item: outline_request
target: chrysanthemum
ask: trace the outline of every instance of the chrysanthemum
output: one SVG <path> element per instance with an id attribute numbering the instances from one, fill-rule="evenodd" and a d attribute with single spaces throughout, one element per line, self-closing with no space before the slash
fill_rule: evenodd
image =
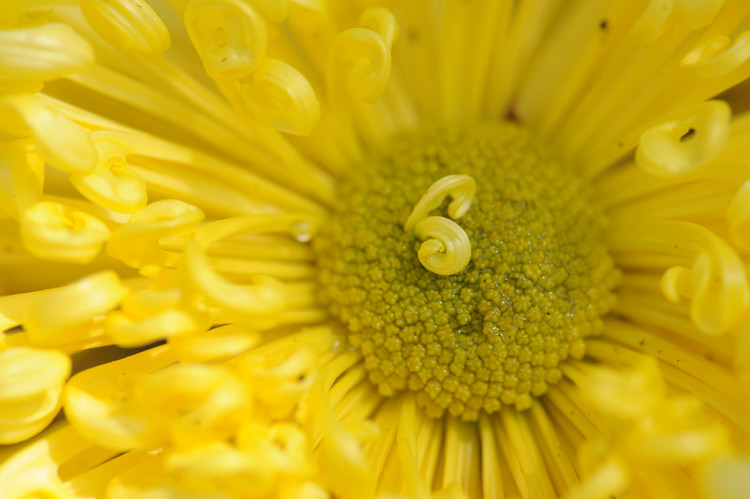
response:
<path id="1" fill-rule="evenodd" d="M 180 498 L 571 497 L 745 497 L 750 488 L 750 114 L 742 82 L 750 77 L 750 3 L 745 0 L 410 0 L 385 2 L 342 0 L 2 0 L 0 9 L 0 406 L 0 498 Z"/>

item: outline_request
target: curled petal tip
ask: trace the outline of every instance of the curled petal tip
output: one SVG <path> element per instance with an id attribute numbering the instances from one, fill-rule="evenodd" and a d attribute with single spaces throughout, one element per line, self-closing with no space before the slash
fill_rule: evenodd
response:
<path id="1" fill-rule="evenodd" d="M 187 5 L 184 16 L 187 32 L 208 73 L 215 78 L 241 79 L 249 76 L 254 72 L 265 57 L 267 48 L 267 33 L 265 21 L 248 3 L 240 0 L 191 0 Z"/>
<path id="2" fill-rule="evenodd" d="M 423 266 L 429 271 L 444 276 L 456 274 L 465 268 L 471 257 L 471 244 L 464 230 L 456 223 L 444 217 L 437 217 L 431 216 L 420 220 L 415 227 L 415 234 L 421 239 L 425 240 L 418 250 L 418 257 Z"/>
<path id="3" fill-rule="evenodd" d="M 701 103 L 676 111 L 670 115 L 662 122 L 649 128 L 641 136 L 636 154 L 636 163 L 645 170 L 655 175 L 664 176 L 686 174 L 705 166 L 719 155 L 727 138 L 731 121 L 731 110 L 726 102 L 714 100 Z"/>

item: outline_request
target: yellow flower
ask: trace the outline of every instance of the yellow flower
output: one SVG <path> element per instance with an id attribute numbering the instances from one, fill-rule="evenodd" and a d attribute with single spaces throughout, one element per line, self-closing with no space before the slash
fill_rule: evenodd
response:
<path id="1" fill-rule="evenodd" d="M 750 3 L 740 0 L 444 0 L 11 0 L 0 2 L 0 479 L 0 498 L 241 498 L 680 497 L 741 498 L 750 490 L 750 110 Z"/>

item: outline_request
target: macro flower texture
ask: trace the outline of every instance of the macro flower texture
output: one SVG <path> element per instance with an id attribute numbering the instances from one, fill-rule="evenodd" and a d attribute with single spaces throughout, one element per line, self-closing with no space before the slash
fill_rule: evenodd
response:
<path id="1" fill-rule="evenodd" d="M 242 499 L 668 498 L 740 499 L 750 491 L 750 83 L 750 1 L 737 0 L 3 0 L 0 11 L 0 499 Z"/>

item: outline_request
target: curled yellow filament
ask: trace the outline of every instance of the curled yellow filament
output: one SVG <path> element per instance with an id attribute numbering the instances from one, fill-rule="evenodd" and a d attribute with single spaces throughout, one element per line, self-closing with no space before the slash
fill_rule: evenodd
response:
<path id="1" fill-rule="evenodd" d="M 4 416 L 0 420 L 0 444 L 13 444 L 27 439 L 40 432 L 49 424 L 59 411 L 66 378 L 71 374 L 71 359 L 60 351 L 21 346 L 8 348 L 0 352 L 0 410 Z"/>
<path id="2" fill-rule="evenodd" d="M 143 0 L 108 0 L 104 2 L 95 0 L 88 0 L 81 3 L 81 11 L 89 23 L 100 36 L 124 50 L 137 52 L 149 55 L 158 55 L 165 51 L 169 46 L 171 42 L 168 30 L 154 10 Z"/>
<path id="3" fill-rule="evenodd" d="M 92 215 L 69 206 L 51 201 L 41 201 L 25 209 L 20 218 L 20 232 L 23 243 L 27 250 L 34 255 L 44 259 L 72 262 L 83 264 L 91 262 L 98 254 L 102 245 L 110 237 L 110 232 L 107 226 L 100 220 Z"/>
<path id="4" fill-rule="evenodd" d="M 357 28 L 349 29 L 339 34 L 332 45 L 328 63 L 328 69 L 331 92 L 342 91 L 356 100 L 371 102 L 375 101 L 383 92 L 389 79 L 391 67 L 391 53 L 388 45 L 381 35 L 371 29 Z"/>
<path id="5" fill-rule="evenodd" d="M 712 100 L 684 108 L 668 115 L 663 122 L 652 127 L 642 134 L 636 154 L 636 163 L 645 170 L 655 175 L 663 176 L 688 173 L 706 165 L 720 153 L 728 135 L 731 119 L 731 110 L 725 101 Z"/>
<path id="6" fill-rule="evenodd" d="M 463 216 L 470 208 L 476 192 L 476 184 L 473 178 L 467 175 L 449 175 L 438 180 L 428 188 L 411 213 L 404 226 L 405 231 L 412 231 L 418 222 L 428 216 L 429 212 L 439 208 L 446 197 L 450 195 L 453 199 L 448 208 L 448 213 L 452 219 L 457 219 Z"/>
<path id="7" fill-rule="evenodd" d="M 265 22 L 260 14 L 245 2 L 238 0 L 192 0 L 187 6 L 185 13 L 185 23 L 188 34 L 208 73 L 215 78 L 241 79 L 250 76 L 265 57 L 267 48 L 267 31 Z"/>
<path id="8" fill-rule="evenodd" d="M 693 260 L 690 268 L 679 265 L 671 267 L 663 275 L 660 288 L 666 298 L 674 302 L 687 297 L 690 301 L 690 315 L 693 322 L 703 333 L 714 334 L 725 333 L 738 325 L 750 310 L 750 286 L 746 266 L 733 247 L 712 231 L 696 223 L 681 221 L 643 221 L 625 237 L 621 237 L 624 229 L 613 224 L 607 237 L 610 251 L 629 251 L 635 249 L 653 251 Z"/>
<path id="9" fill-rule="evenodd" d="M 703 332 L 711 334 L 723 333 L 735 325 L 747 312 L 750 302 L 750 288 L 746 271 L 742 262 L 731 247 L 719 237 L 703 227 L 688 223 L 673 223 L 662 227 L 663 234 L 672 236 L 670 240 L 678 241 L 682 240 L 695 246 L 698 250 L 691 269 L 680 266 L 670 268 L 663 276 L 661 283 L 661 290 L 669 300 L 676 301 L 681 297 L 691 298 L 690 314 L 694 322 Z"/>
<path id="10" fill-rule="evenodd" d="M 185 447 L 193 447 L 215 441 L 220 441 L 232 435 L 248 417 L 250 408 L 250 400 L 247 386 L 236 376 L 223 366 L 192 364 L 175 364 L 153 372 L 136 380 L 133 386 L 132 398 L 124 403 L 134 405 L 135 412 L 145 419 L 153 427 L 174 442 Z"/>
<path id="11" fill-rule="evenodd" d="M 418 257 L 423 266 L 428 270 L 439 275 L 452 275 L 461 271 L 468 263 L 471 257 L 471 244 L 466 234 L 458 224 L 444 217 L 430 216 L 419 221 L 415 227 L 415 232 L 418 237 L 425 240 L 418 250 Z"/>
<path id="12" fill-rule="evenodd" d="M 176 200 L 159 200 L 146 206 L 134 214 L 128 223 L 117 228 L 108 242 L 107 251 L 109 255 L 122 261 L 127 265 L 137 268 L 141 268 L 147 265 L 163 265 L 166 261 L 167 255 L 159 246 L 160 238 L 189 232 L 204 218 L 204 214 L 198 207 Z"/>
<path id="13" fill-rule="evenodd" d="M 384 7 L 374 7 L 366 10 L 361 15 L 359 20 L 362 27 L 372 30 L 379 34 L 389 47 L 391 47 L 398 33 L 398 28 L 395 17 L 391 11 Z"/>
<path id="14" fill-rule="evenodd" d="M 126 156 L 129 151 L 125 140 L 114 133 L 99 131 L 91 134 L 91 140 L 98 154 L 97 165 L 93 171 L 84 173 L 71 174 L 71 181 L 78 191 L 87 198 L 99 205 L 116 212 L 127 213 L 134 213 L 146 205 L 147 199 L 147 190 L 145 181 L 128 167 Z"/>
<path id="15" fill-rule="evenodd" d="M 697 75 L 706 78 L 711 78 L 723 76 L 745 64 L 750 57 L 750 29 L 738 34 L 733 43 L 730 38 L 724 35 L 720 35 L 707 39 L 686 55 L 681 62 L 683 66 L 694 70 Z"/>
<path id="16" fill-rule="evenodd" d="M 97 366 L 74 375 L 68 383 L 64 395 L 64 402 L 66 418 L 79 434 L 105 447 L 117 450 L 128 450 L 163 437 L 163 428 L 153 429 L 155 421 L 146 420 L 138 412 L 138 407 L 132 401 L 132 388 L 136 381 L 145 377 L 151 372 L 164 368 L 176 360 L 170 349 L 164 345 L 112 362 Z"/>
<path id="17" fill-rule="evenodd" d="M 470 208 L 476 193 L 476 183 L 472 177 L 465 175 L 450 175 L 440 179 L 430 186 L 415 206 L 404 225 L 404 231 L 413 232 L 424 241 L 418 251 L 418 257 L 423 266 L 430 271 L 440 275 L 452 275 L 461 271 L 468 263 L 471 257 L 471 243 L 463 229 L 456 223 L 444 217 L 428 216 L 430 212 L 440 207 L 447 196 L 451 195 L 452 201 L 448 207 L 448 214 L 453 220 L 462 217 Z"/>
<path id="18" fill-rule="evenodd" d="M 320 106 L 312 86 L 302 74 L 291 66 L 279 60 L 267 57 L 260 64 L 253 74 L 247 78 L 240 81 L 242 96 L 247 106 L 257 117 L 277 130 L 286 133 L 303 136 L 309 135 L 317 124 L 320 118 Z"/>
<path id="19" fill-rule="evenodd" d="M 186 274 L 193 287 L 210 302 L 219 306 L 238 320 L 250 320 L 254 325 L 262 324 L 269 327 L 277 321 L 278 313 L 285 308 L 284 284 L 270 276 L 258 275 L 251 286 L 241 286 L 230 282 L 212 268 L 208 255 L 208 247 L 224 238 L 282 230 L 291 233 L 300 240 L 308 239 L 310 233 L 315 231 L 319 222 L 306 214 L 276 214 L 274 215 L 250 215 L 221 220 L 209 223 L 197 229 L 192 240 L 187 241 L 184 254 Z"/>

